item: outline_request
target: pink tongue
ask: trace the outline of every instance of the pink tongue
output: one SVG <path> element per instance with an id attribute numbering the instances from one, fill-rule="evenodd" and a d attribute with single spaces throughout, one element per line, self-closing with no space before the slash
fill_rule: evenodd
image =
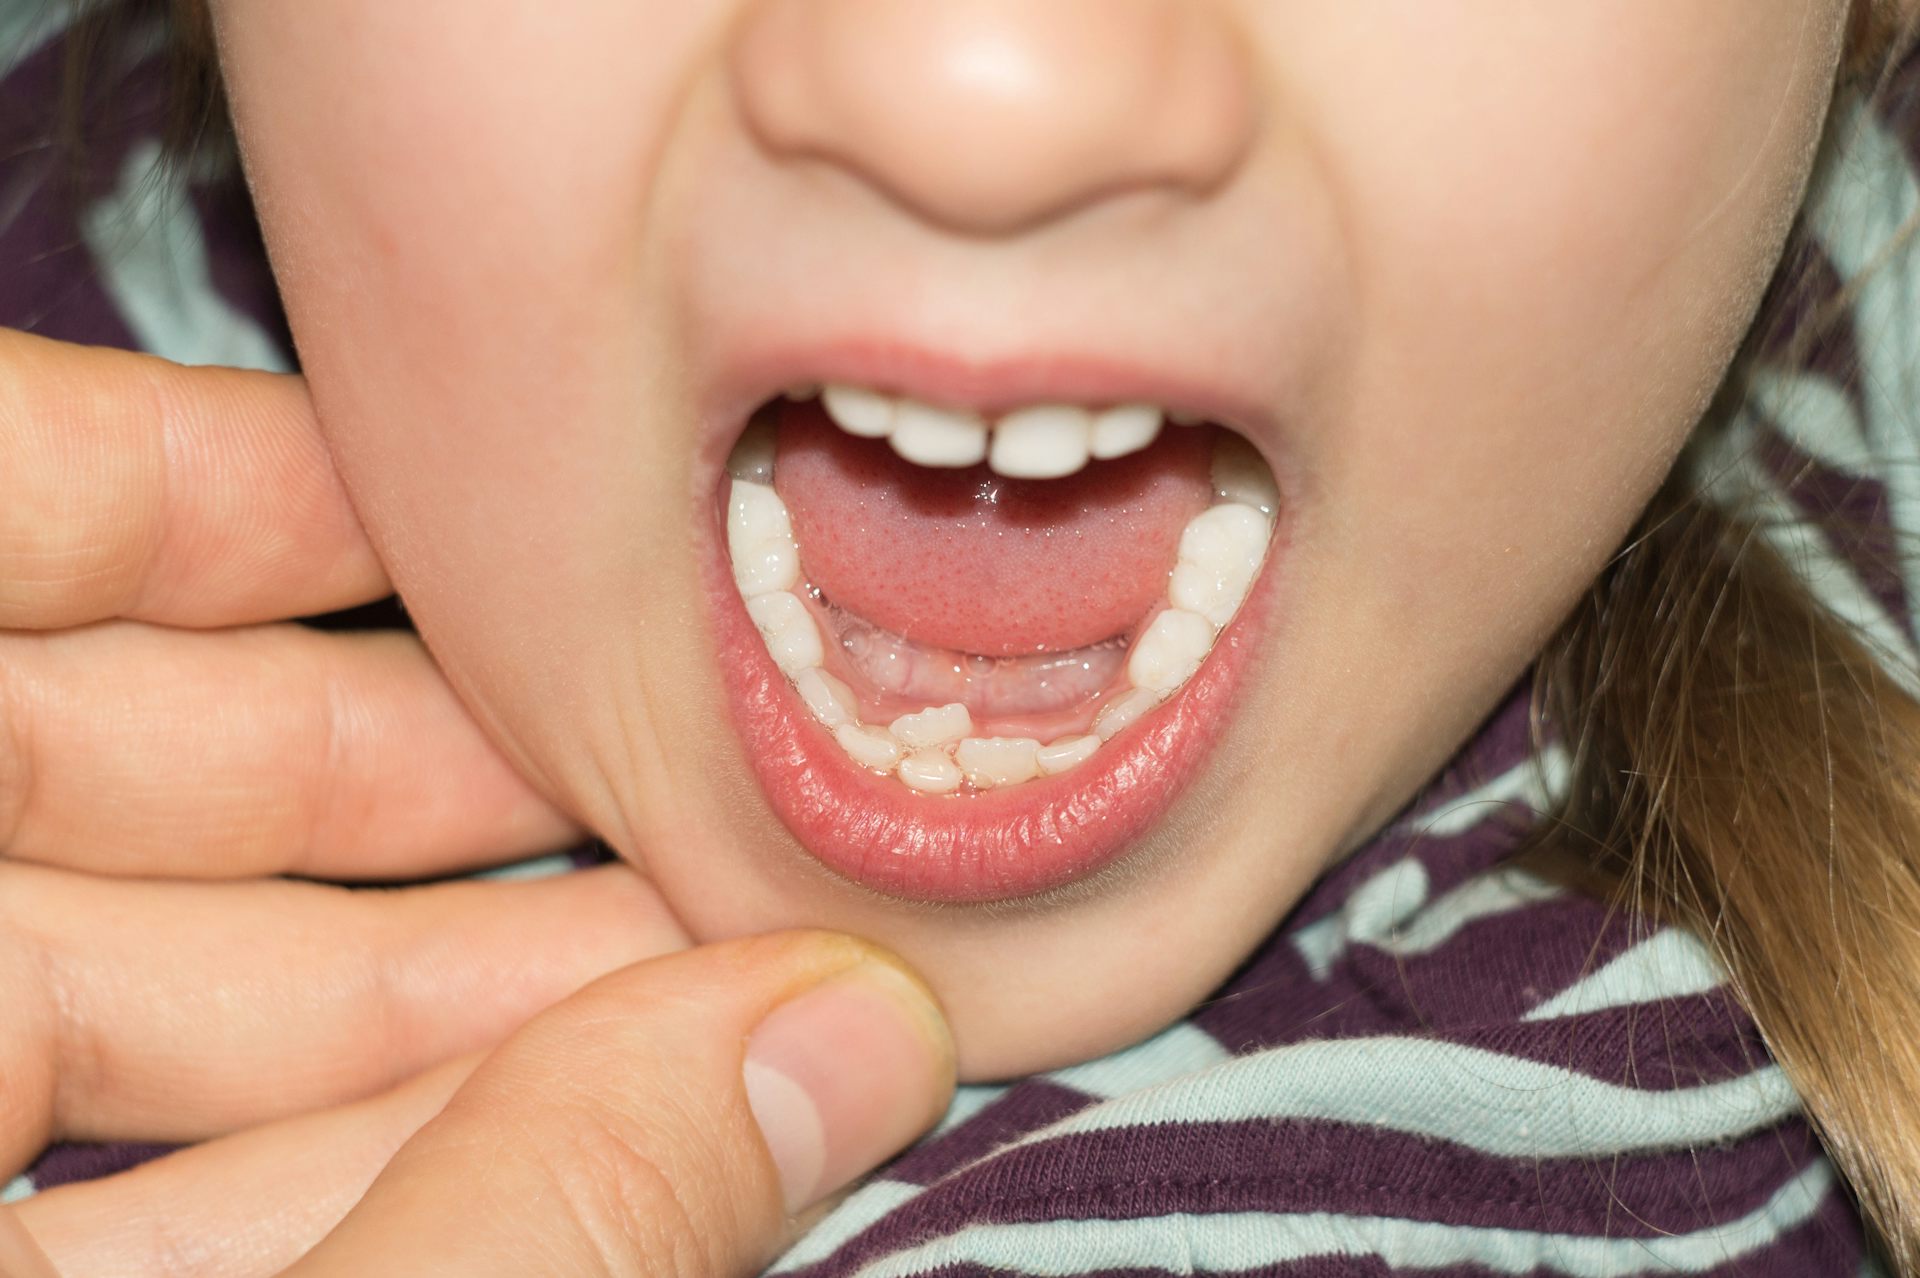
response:
<path id="1" fill-rule="evenodd" d="M 960 470 L 931 470 L 899 459 L 884 441 L 852 438 L 828 421 L 816 402 L 785 405 L 778 432 L 774 481 L 794 524 L 805 576 L 829 601 L 884 629 L 929 646 L 995 656 L 1076 649 L 1132 629 L 1164 595 L 1182 530 L 1211 500 L 1210 464 L 1212 429 L 1168 429 L 1152 447 L 1122 458 L 1096 462 L 1069 478 L 1035 481 L 1006 479 L 981 466 Z"/>

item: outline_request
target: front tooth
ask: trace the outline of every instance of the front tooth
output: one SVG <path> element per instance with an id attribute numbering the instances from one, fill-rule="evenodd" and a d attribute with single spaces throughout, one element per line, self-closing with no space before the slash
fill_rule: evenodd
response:
<path id="1" fill-rule="evenodd" d="M 1136 687 L 1108 702 L 1095 717 L 1094 732 L 1100 742 L 1109 741 L 1157 705 L 1160 700 L 1152 691 Z"/>
<path id="2" fill-rule="evenodd" d="M 1177 608 L 1169 608 L 1158 615 L 1137 641 L 1128 661 L 1128 677 L 1135 687 L 1165 696 L 1177 690 L 1197 669 L 1206 656 L 1214 638 L 1214 627 L 1206 617 Z"/>
<path id="3" fill-rule="evenodd" d="M 948 793 L 958 788 L 962 778 L 961 769 L 944 753 L 935 749 L 918 750 L 898 763 L 895 774 L 909 787 L 917 791 L 932 793 Z"/>
<path id="4" fill-rule="evenodd" d="M 772 656 L 783 673 L 792 676 L 809 667 L 820 666 L 824 656 L 819 630 L 800 598 L 784 590 L 759 595 L 747 601 L 748 614 L 763 637 Z"/>
<path id="5" fill-rule="evenodd" d="M 909 749 L 920 750 L 943 746 L 958 741 L 971 733 L 973 726 L 970 714 L 963 703 L 951 703 L 940 707 L 933 707 L 897 718 L 890 726 L 891 734 Z"/>
<path id="6" fill-rule="evenodd" d="M 1038 754 L 1040 743 L 1032 738 L 968 737 L 959 742 L 953 757 L 970 782 L 983 789 L 1018 783 L 1032 778 L 1039 773 Z"/>
<path id="7" fill-rule="evenodd" d="M 1089 734 L 1059 739 L 1043 747 L 1037 752 L 1036 761 L 1041 772 L 1046 775 L 1055 775 L 1067 771 L 1091 758 L 1101 743 L 1101 738 L 1096 735 Z"/>
<path id="8" fill-rule="evenodd" d="M 1279 497 L 1271 469 L 1251 444 L 1241 437 L 1222 431 L 1216 440 L 1212 458 L 1212 479 L 1217 499 L 1249 506 L 1270 517 L 1277 513 Z"/>
<path id="9" fill-rule="evenodd" d="M 1162 427 L 1162 411 L 1155 405 L 1121 405 L 1093 415 L 1090 440 L 1092 457 L 1100 459 L 1111 459 L 1144 449 L 1154 441 Z"/>
<path id="10" fill-rule="evenodd" d="M 901 759 L 903 751 L 898 741 L 886 730 L 858 723 L 840 725 L 835 730 L 835 739 L 844 751 L 858 764 L 882 772 L 890 772 Z"/>
<path id="11" fill-rule="evenodd" d="M 900 456 L 914 463 L 931 467 L 958 468 L 978 464 L 987 456 L 988 432 L 983 418 L 974 413 L 940 409 L 910 401 L 901 401 L 896 405 L 889 443 Z"/>
<path id="12" fill-rule="evenodd" d="M 892 398 L 864 388 L 840 384 L 828 384 L 821 389 L 821 401 L 828 416 L 847 433 L 864 438 L 886 437 L 894 427 L 897 406 Z"/>
<path id="13" fill-rule="evenodd" d="M 1086 410 L 1066 405 L 1043 405 L 1018 410 L 1000 418 L 993 428 L 989 464 L 995 472 L 1013 478 L 1042 479 L 1062 477 L 1083 469 L 1089 460 L 1093 418 Z"/>
<path id="14" fill-rule="evenodd" d="M 1203 615 L 1217 628 L 1224 627 L 1241 605 L 1256 575 L 1271 533 L 1267 518 L 1251 507 L 1233 502 L 1214 506 L 1193 519 L 1182 533 L 1177 562 L 1170 580 L 1169 597 L 1175 607 Z"/>
<path id="15" fill-rule="evenodd" d="M 803 703 L 819 722 L 829 728 L 837 728 L 858 722 L 858 706 L 850 688 L 846 684 L 822 669 L 815 667 L 801 670 L 795 678 L 795 687 Z"/>

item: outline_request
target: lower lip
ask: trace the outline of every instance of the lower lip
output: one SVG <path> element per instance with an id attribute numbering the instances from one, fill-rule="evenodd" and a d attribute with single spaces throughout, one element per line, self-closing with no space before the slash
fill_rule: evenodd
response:
<path id="1" fill-rule="evenodd" d="M 710 558 L 709 592 L 717 606 L 718 644 L 730 709 L 754 772 L 777 815 L 811 856 L 844 878 L 883 895 L 930 902 L 985 902 L 1029 897 L 1095 874 L 1122 859 L 1171 807 L 1219 740 L 1273 611 L 1271 601 L 1287 528 L 1284 510 L 1265 567 L 1235 619 L 1222 632 L 1201 668 L 1173 698 L 1068 773 L 1035 779 L 1007 789 L 962 796 L 923 795 L 856 765 L 805 709 L 759 638 L 719 552 Z"/>

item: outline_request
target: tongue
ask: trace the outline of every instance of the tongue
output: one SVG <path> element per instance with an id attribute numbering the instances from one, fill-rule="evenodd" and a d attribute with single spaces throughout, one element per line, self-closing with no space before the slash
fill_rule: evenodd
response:
<path id="1" fill-rule="evenodd" d="M 883 441 L 854 438 L 834 427 L 815 402 L 785 405 L 778 433 L 774 482 L 791 515 L 806 577 L 829 601 L 888 631 L 930 646 L 993 656 L 1072 650 L 1111 638 L 1135 627 L 1164 596 L 1182 530 L 1211 501 L 1211 429 L 1172 429 L 1140 453 L 1093 463 L 1072 477 L 1014 481 L 982 467 L 938 471 L 899 459 Z"/>

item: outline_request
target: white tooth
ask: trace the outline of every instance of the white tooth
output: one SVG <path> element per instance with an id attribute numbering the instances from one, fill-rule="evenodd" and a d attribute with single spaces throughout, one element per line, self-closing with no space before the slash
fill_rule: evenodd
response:
<path id="1" fill-rule="evenodd" d="M 1206 564 L 1220 562 L 1229 557 L 1235 560 L 1258 559 L 1264 552 L 1270 531 L 1270 523 L 1257 509 L 1237 503 L 1223 503 L 1211 507 L 1189 521 L 1182 534 L 1178 549 L 1178 558 Z"/>
<path id="2" fill-rule="evenodd" d="M 804 401 L 818 396 L 821 392 L 821 386 L 817 383 L 799 383 L 787 387 L 783 392 L 785 398 L 795 401 Z"/>
<path id="3" fill-rule="evenodd" d="M 1241 437 L 1222 431 L 1216 439 L 1212 460 L 1212 480 L 1217 498 L 1223 501 L 1239 503 L 1253 508 L 1270 517 L 1278 511 L 1279 495 L 1270 467 L 1251 444 Z"/>
<path id="4" fill-rule="evenodd" d="M 940 409 L 903 399 L 897 405 L 889 441 L 895 452 L 907 460 L 930 467 L 957 468 L 975 465 L 987 457 L 988 432 L 983 418 L 974 413 Z"/>
<path id="5" fill-rule="evenodd" d="M 1089 460 L 1093 418 L 1085 409 L 1063 405 L 1042 405 L 1021 409 L 1001 417 L 993 428 L 989 464 L 995 472 L 1009 477 L 1033 479 L 1058 478 L 1083 469 Z"/>
<path id="6" fill-rule="evenodd" d="M 1149 690 L 1142 688 L 1133 688 L 1105 704 L 1095 718 L 1094 732 L 1101 743 L 1110 740 L 1158 704 L 1159 698 Z"/>
<path id="7" fill-rule="evenodd" d="M 864 438 L 883 438 L 893 430 L 897 406 L 892 398 L 864 388 L 837 384 L 828 384 L 821 389 L 821 400 L 827 415 L 847 433 Z"/>
<path id="8" fill-rule="evenodd" d="M 902 747 L 885 729 L 854 723 L 839 726 L 835 730 L 835 739 L 844 751 L 859 765 L 883 772 L 890 772 L 902 757 Z"/>
<path id="9" fill-rule="evenodd" d="M 955 750 L 954 759 L 969 781 L 982 789 L 1020 783 L 1037 775 L 1039 770 L 1037 759 L 1040 743 L 1033 738 L 969 737 L 962 740 Z"/>
<path id="10" fill-rule="evenodd" d="M 948 793 L 958 788 L 962 778 L 961 769 L 944 753 L 935 749 L 918 750 L 900 761 L 896 768 L 896 774 L 908 787 L 917 791 L 932 793 Z"/>
<path id="11" fill-rule="evenodd" d="M 940 707 L 933 707 L 897 718 L 890 726 L 891 733 L 909 749 L 920 750 L 947 745 L 961 739 L 971 733 L 973 724 L 966 706 L 962 703 L 951 703 Z"/>
<path id="12" fill-rule="evenodd" d="M 1101 743 L 1100 736 L 1089 734 L 1063 738 L 1044 746 L 1037 752 L 1036 761 L 1041 772 L 1046 775 L 1054 775 L 1067 771 L 1091 758 Z"/>
<path id="13" fill-rule="evenodd" d="M 727 470 L 734 479 L 768 486 L 772 483 L 775 452 L 775 432 L 771 423 L 756 415 L 749 423 L 727 459 Z"/>
<path id="14" fill-rule="evenodd" d="M 786 507 L 774 489 L 765 483 L 736 479 L 731 484 L 728 517 L 728 545 L 748 546 L 774 539 L 792 540 L 792 528 Z"/>
<path id="15" fill-rule="evenodd" d="M 1215 629 L 1206 617 L 1177 608 L 1170 608 L 1160 613 L 1136 642 L 1128 661 L 1128 677 L 1135 687 L 1166 696 L 1177 690 L 1198 668 L 1212 645 Z"/>
<path id="16" fill-rule="evenodd" d="M 824 655 L 819 630 L 800 599 L 791 593 L 776 590 L 747 600 L 748 613 L 763 637 L 772 656 L 783 673 L 792 676 L 807 668 L 820 665 Z"/>
<path id="17" fill-rule="evenodd" d="M 1225 626 L 1240 606 L 1257 575 L 1270 535 L 1270 522 L 1255 509 L 1234 502 L 1215 506 L 1193 519 L 1183 532 L 1177 562 L 1170 579 L 1169 598 L 1176 608 L 1204 615 L 1217 629 Z"/>
<path id="18" fill-rule="evenodd" d="M 794 680 L 796 689 L 803 703 L 819 722 L 830 728 L 837 728 L 858 722 L 857 702 L 846 684 L 822 669 L 815 667 L 801 670 Z"/>
<path id="19" fill-rule="evenodd" d="M 1097 414 L 1092 418 L 1091 455 L 1099 459 L 1111 459 L 1144 449 L 1156 439 L 1162 427 L 1162 411 L 1155 405 L 1137 404 L 1112 407 Z"/>
<path id="20" fill-rule="evenodd" d="M 730 547 L 730 557 L 736 584 L 742 596 L 749 599 L 774 591 L 787 591 L 798 582 L 799 574 L 797 549 L 791 540 L 767 540 L 754 545 Z"/>

